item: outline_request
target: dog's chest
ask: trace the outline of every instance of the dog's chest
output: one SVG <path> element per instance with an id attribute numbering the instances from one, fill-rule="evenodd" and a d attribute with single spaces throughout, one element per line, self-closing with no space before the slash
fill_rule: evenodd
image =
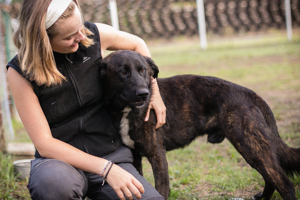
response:
<path id="1" fill-rule="evenodd" d="M 133 149 L 135 144 L 133 140 L 131 140 L 131 139 L 128 133 L 129 133 L 129 119 L 127 118 L 128 114 L 132 111 L 130 107 L 126 107 L 123 111 L 122 110 L 123 116 L 120 123 L 120 132 L 123 144 L 124 144 L 129 147 Z"/>

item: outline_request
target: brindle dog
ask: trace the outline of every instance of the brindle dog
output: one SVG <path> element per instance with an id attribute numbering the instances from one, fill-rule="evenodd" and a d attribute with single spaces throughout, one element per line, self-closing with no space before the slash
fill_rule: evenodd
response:
<path id="1" fill-rule="evenodd" d="M 155 113 L 151 114 L 148 122 L 144 121 L 151 96 L 151 76 L 156 78 L 158 74 L 158 68 L 151 59 L 132 51 L 117 51 L 106 57 L 101 64 L 101 73 L 103 78 L 108 111 L 122 136 L 123 142 L 135 151 L 135 165 L 142 174 L 141 156 L 147 157 L 152 166 L 155 180 L 155 187 L 166 200 L 169 194 L 169 186 L 168 165 L 166 157 L 166 151 L 184 147 L 189 144 L 197 137 L 207 134 L 209 143 L 221 143 L 226 137 L 248 163 L 261 174 L 265 181 L 264 191 L 254 196 L 254 199 L 270 199 L 276 188 L 284 200 L 296 200 L 294 186 L 285 173 L 289 175 L 300 172 L 300 149 L 290 148 L 283 142 L 278 133 L 276 122 L 271 110 L 265 101 L 255 93 L 249 89 L 218 78 L 193 75 L 181 75 L 157 80 L 161 96 L 167 109 L 167 123 L 155 131 L 156 120 Z"/>

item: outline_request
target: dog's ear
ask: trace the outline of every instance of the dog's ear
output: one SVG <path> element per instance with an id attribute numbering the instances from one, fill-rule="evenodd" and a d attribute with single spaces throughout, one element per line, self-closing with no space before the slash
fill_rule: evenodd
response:
<path id="1" fill-rule="evenodd" d="M 150 76 L 154 77 L 152 78 L 157 78 L 158 76 L 159 70 L 157 66 L 151 58 L 144 56 L 145 59 L 147 63 L 149 68 L 150 68 Z"/>
<path id="2" fill-rule="evenodd" d="M 102 77 L 106 74 L 107 66 L 108 65 L 105 59 L 100 62 L 100 67 L 99 65 L 100 69 L 100 76 Z"/>

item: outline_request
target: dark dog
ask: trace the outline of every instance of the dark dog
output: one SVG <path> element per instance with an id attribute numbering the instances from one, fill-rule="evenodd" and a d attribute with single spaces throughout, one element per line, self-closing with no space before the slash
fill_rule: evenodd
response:
<path id="1" fill-rule="evenodd" d="M 135 165 L 142 174 L 141 161 L 141 156 L 147 157 L 153 168 L 156 189 L 167 199 L 169 194 L 169 185 L 168 166 L 166 156 L 166 151 L 184 147 L 192 142 L 196 137 L 207 134 L 209 143 L 221 143 L 226 137 L 249 164 L 261 174 L 265 181 L 264 191 L 254 196 L 254 199 L 270 199 L 276 189 L 285 200 L 296 200 L 294 185 L 285 174 L 291 175 L 300 172 L 300 149 L 289 148 L 279 136 L 275 119 L 269 107 L 264 100 L 252 91 L 246 88 L 218 78 L 189 75 L 176 76 L 157 80 L 162 98 L 167 108 L 167 123 L 156 131 L 155 129 L 156 121 L 155 114 L 152 113 L 148 122 L 143 122 L 145 117 L 151 96 L 151 76 L 156 78 L 159 70 L 152 60 L 132 51 L 117 51 L 106 57 L 101 64 L 101 73 L 103 78 L 108 110 L 122 136 L 123 143 L 135 150 Z"/>

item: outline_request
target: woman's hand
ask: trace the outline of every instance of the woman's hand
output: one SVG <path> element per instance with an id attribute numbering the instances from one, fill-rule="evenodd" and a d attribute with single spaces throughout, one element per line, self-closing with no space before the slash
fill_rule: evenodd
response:
<path id="1" fill-rule="evenodd" d="M 133 199 L 133 198 L 132 194 L 136 196 L 139 199 L 141 199 L 141 194 L 145 193 L 144 192 L 144 188 L 142 184 L 133 176 L 129 173 L 117 165 L 114 164 L 111 169 L 108 175 L 107 176 L 107 181 L 110 186 L 114 189 L 118 196 L 121 200 L 125 200 L 126 196 L 129 199 Z"/>
<path id="2" fill-rule="evenodd" d="M 158 86 L 156 79 L 152 78 L 152 83 L 153 91 L 151 99 L 148 110 L 146 116 L 145 121 L 148 121 L 150 113 L 150 109 L 154 109 L 155 111 L 157 120 L 156 129 L 160 128 L 162 125 L 166 123 L 166 108 L 160 94 Z"/>

